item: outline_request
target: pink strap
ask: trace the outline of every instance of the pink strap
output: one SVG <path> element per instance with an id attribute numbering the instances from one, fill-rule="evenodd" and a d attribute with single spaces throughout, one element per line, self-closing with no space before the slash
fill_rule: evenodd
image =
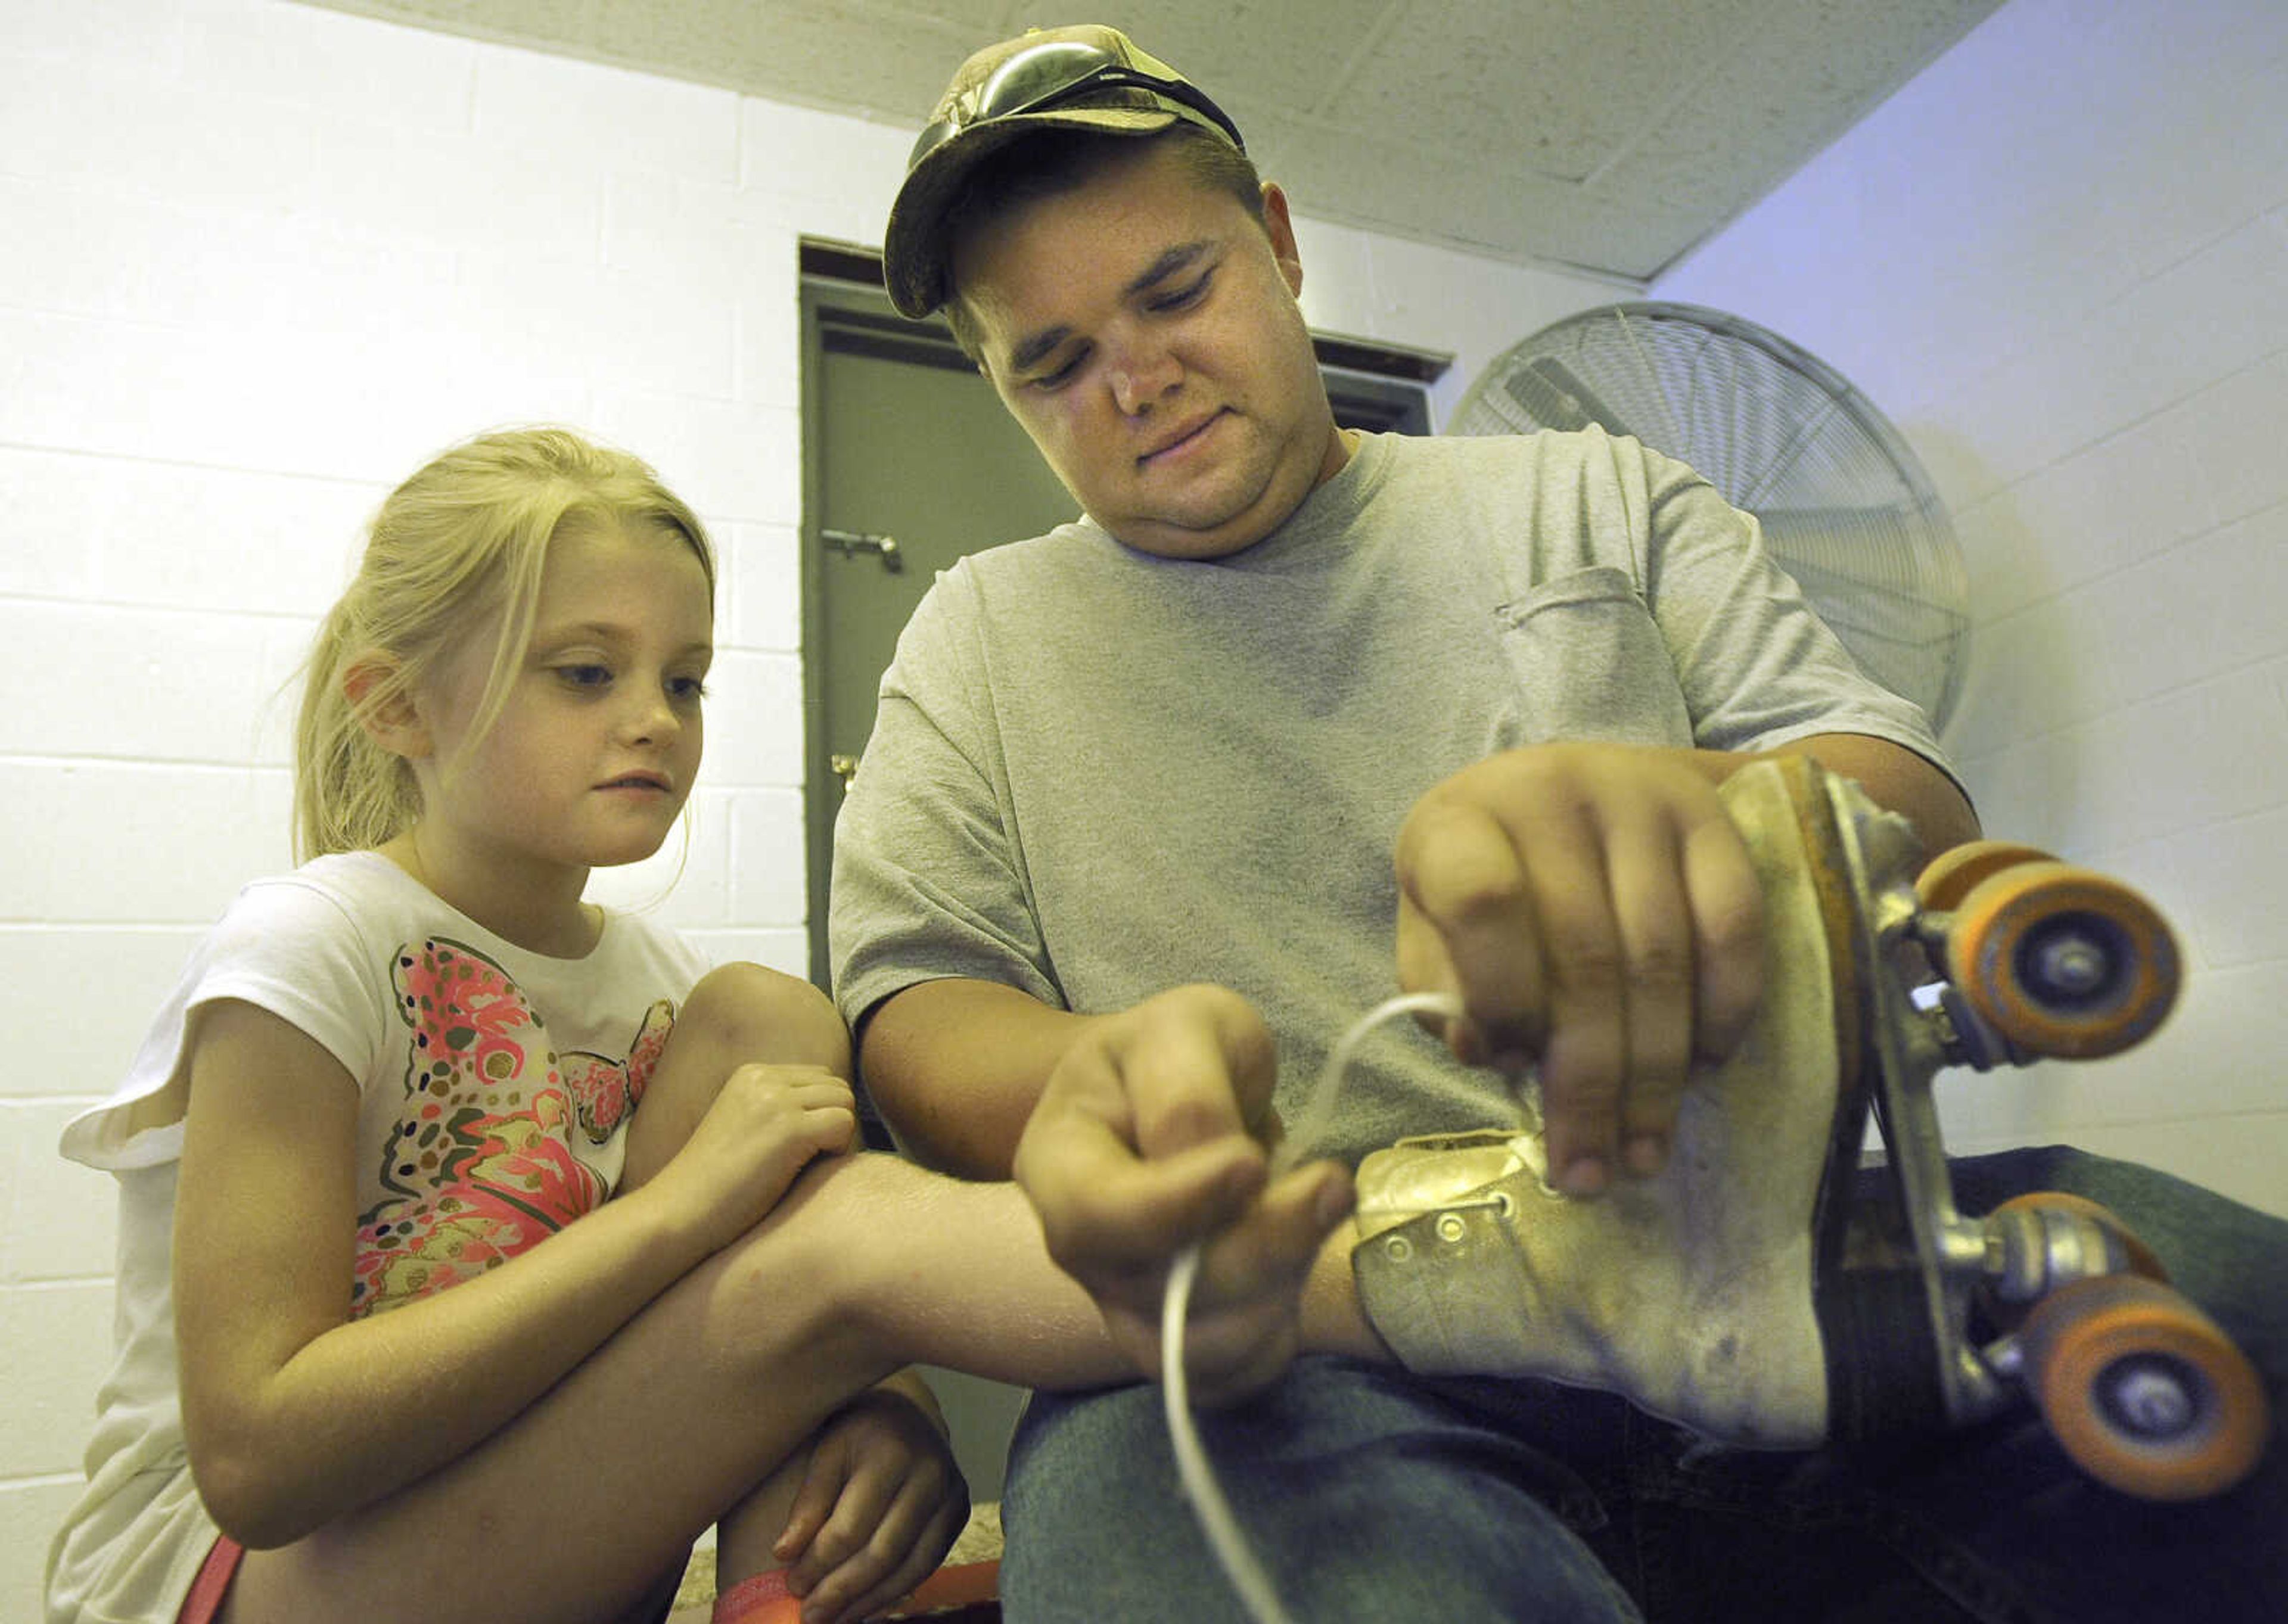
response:
<path id="1" fill-rule="evenodd" d="M 787 1588 L 785 1569 L 770 1569 L 756 1574 L 717 1596 L 711 1615 L 712 1624 L 794 1624 L 799 1616 L 799 1602 Z"/>
<path id="2" fill-rule="evenodd" d="M 190 1588 L 177 1616 L 177 1624 L 210 1624 L 217 1617 L 244 1553 L 243 1547 L 225 1535 L 218 1535 Z"/>

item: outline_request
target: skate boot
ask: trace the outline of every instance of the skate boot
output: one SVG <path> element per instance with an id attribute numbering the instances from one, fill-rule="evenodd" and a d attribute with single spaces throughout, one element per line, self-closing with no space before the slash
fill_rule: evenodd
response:
<path id="1" fill-rule="evenodd" d="M 1998 1413 L 2028 1388 L 2068 1454 L 2098 1479 L 2145 1498 L 2185 1499 L 2221 1491 L 2252 1470 L 2269 1427 L 2261 1385 L 2236 1347 L 2163 1279 L 2157 1260 L 2107 1211 L 2068 1195 L 2030 1195 L 1980 1222 L 1956 1211 L 1930 1084 L 1942 1066 L 2022 1064 L 2037 1054 L 2086 1058 L 2130 1047 L 2157 1026 L 2174 997 L 2177 960 L 2166 926 L 2134 892 L 2026 848 L 1978 842 L 1922 870 L 1909 826 L 1806 759 L 1787 757 L 1744 767 L 1720 791 L 1754 862 L 1766 899 L 1766 995 L 1751 1032 L 1729 1060 L 1696 1076 L 1684 1096 L 1666 1168 L 1585 1201 L 1554 1192 L 1537 1133 L 1498 1130 L 1404 1140 L 1360 1166 L 1354 1271 L 1368 1318 L 1407 1367 L 1426 1373 L 1530 1375 L 1610 1390 L 1719 1442 L 1764 1449 L 1857 1443 L 1967 1424 Z M 1871 1117 L 1885 1146 L 1881 1169 L 1863 1182 L 1859 1168 Z"/>

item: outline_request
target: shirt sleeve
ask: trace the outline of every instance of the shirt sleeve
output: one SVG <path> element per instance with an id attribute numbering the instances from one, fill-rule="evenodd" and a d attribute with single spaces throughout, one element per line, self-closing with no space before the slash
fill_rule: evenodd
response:
<path id="1" fill-rule="evenodd" d="M 293 876 L 251 885 L 215 930 L 212 961 L 191 994 L 190 1007 L 224 998 L 242 999 L 274 1013 L 321 1043 L 354 1079 L 371 1075 L 385 1042 L 378 1016 L 393 1007 L 394 990 L 381 980 L 389 971 L 386 951 L 369 942 L 339 897 Z"/>
<path id="2" fill-rule="evenodd" d="M 910 621 L 880 687 L 876 725 L 837 821 L 830 899 L 830 952 L 837 1003 L 854 1028 L 872 1006 L 905 987 L 930 978 L 963 978 L 1007 984 L 1060 1008 L 1064 1001 L 1047 958 L 1018 839 L 986 671 L 973 628 L 976 611 L 973 574 L 960 565 L 939 579 Z"/>
<path id="3" fill-rule="evenodd" d="M 193 1014 L 202 1006 L 226 999 L 242 1001 L 267 1010 L 318 1042 L 357 1081 L 370 1077 L 385 1037 L 380 1023 L 393 994 L 376 981 L 387 973 L 386 958 L 373 952 L 341 901 L 330 892 L 292 875 L 247 885 L 195 950 L 174 991 L 148 1031 L 122 1085 L 106 1102 L 75 1117 L 64 1131 L 60 1149 L 66 1157 L 99 1169 L 122 1170 L 170 1160 L 180 1152 L 181 1123 L 133 1132 L 133 1105 L 166 1087 L 184 1058 Z"/>
<path id="4" fill-rule="evenodd" d="M 1647 450 L 1649 538 L 1645 560 L 1647 597 L 1671 654 L 1700 748 L 1724 750 L 1764 749 L 1819 733 L 1850 733 L 1881 738 L 1916 753 L 1951 777 L 1955 776 L 1921 709 L 1867 677 L 1772 554 L 1755 518 L 1728 504 L 1705 479 L 1683 464 Z"/>

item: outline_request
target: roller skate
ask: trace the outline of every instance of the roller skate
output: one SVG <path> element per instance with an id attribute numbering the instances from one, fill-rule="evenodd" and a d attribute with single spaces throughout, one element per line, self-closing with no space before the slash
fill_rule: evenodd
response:
<path id="1" fill-rule="evenodd" d="M 1720 1443 L 1769 1449 L 1860 1445 L 1974 1424 L 2030 1397 L 2070 1457 L 2098 1481 L 2143 1499 L 2189 1500 L 2225 1491 L 2253 1470 L 2269 1431 L 2267 1401 L 2252 1366 L 2219 1328 L 2169 1284 L 2157 1257 L 2106 1209 L 2066 1193 L 2024 1195 L 1980 1220 L 1957 1210 L 1931 1088 L 1939 1070 L 2113 1054 L 2149 1036 L 2173 1002 L 2179 976 L 2173 939 L 2157 912 L 2127 887 L 2020 845 L 1976 842 L 1924 867 L 1909 825 L 1806 759 L 1753 763 L 1723 786 L 1724 804 L 1744 836 L 1766 896 L 1767 994 L 1752 1031 L 1730 1060 L 1696 1077 L 1683 1100 L 1668 1167 L 1590 1201 L 1567 1199 L 1550 1187 L 1540 1137 L 1529 1128 L 1402 1140 L 1360 1166 L 1354 1271 L 1369 1319 L 1406 1367 L 1426 1373 L 1529 1375 L 1601 1388 Z M 1860 1167 L 1871 1119 L 1885 1154 L 1863 1178 Z"/>

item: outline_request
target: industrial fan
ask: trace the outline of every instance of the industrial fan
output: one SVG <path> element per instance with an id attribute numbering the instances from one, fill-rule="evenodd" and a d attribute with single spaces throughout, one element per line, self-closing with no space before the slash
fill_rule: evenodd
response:
<path id="1" fill-rule="evenodd" d="M 1903 440 L 1861 393 L 1823 361 L 1741 317 L 1681 303 L 1637 302 L 1599 307 L 1555 322 L 1503 353 L 1466 393 L 1446 431 L 1472 436 L 1600 425 L 1690 464 L 1735 505 L 1757 516 L 1772 552 L 1869 676 L 1923 708 L 1934 727 L 1944 725 L 1958 696 L 1967 635 L 1966 577 L 1958 541 L 1929 477 Z"/>

